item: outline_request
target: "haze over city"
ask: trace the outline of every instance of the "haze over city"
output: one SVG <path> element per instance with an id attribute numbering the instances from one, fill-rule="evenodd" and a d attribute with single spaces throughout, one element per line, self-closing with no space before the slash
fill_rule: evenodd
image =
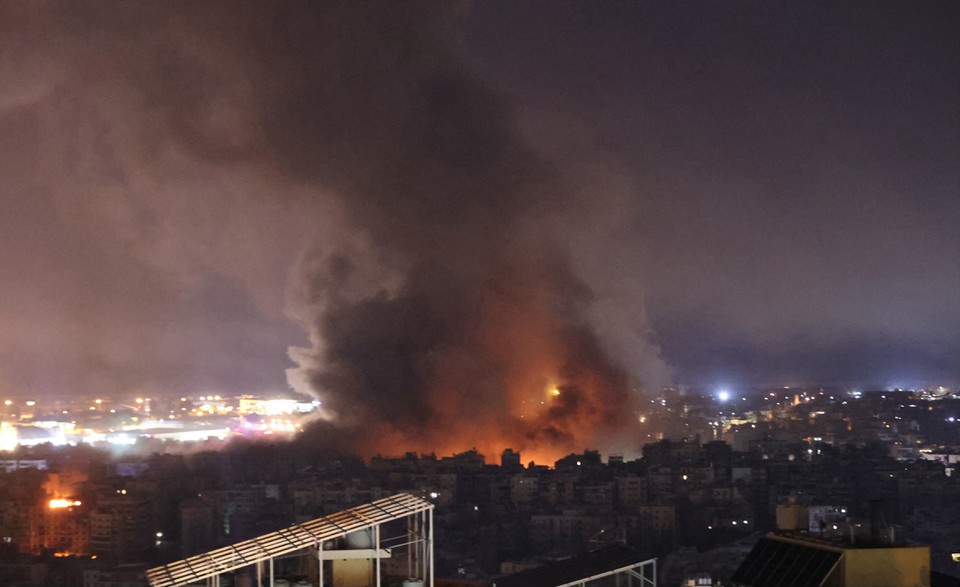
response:
<path id="1" fill-rule="evenodd" d="M 960 268 L 956 6 L 950 3 L 700 5 L 695 11 L 669 4 L 430 4 L 399 5 L 223 3 L 7 3 L 0 4 L 0 272 L 0 394 L 23 397 L 269 393 L 292 389 L 323 402 L 325 416 L 368 452 L 387 446 L 422 450 L 487 446 L 563 450 L 618 445 L 639 404 L 671 384 L 740 391 L 771 385 L 833 385 L 843 389 L 956 387 L 960 352 Z"/>
<path id="2" fill-rule="evenodd" d="M 944 0 L 622 1 L 0 0 L 0 587 L 112 587 L 780 587 L 958 587 L 960 575 L 960 2 Z"/>

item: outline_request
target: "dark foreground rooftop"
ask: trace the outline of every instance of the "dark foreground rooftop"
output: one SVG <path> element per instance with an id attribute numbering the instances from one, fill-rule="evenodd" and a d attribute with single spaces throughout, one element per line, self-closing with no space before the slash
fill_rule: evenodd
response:
<path id="1" fill-rule="evenodd" d="M 736 583 L 767 587 L 815 587 L 821 584 L 839 560 L 842 553 L 810 546 L 767 538 L 761 538 L 734 574 L 732 580 Z"/>
<path id="2" fill-rule="evenodd" d="M 619 570 L 623 570 L 647 561 L 651 561 L 656 557 L 642 554 L 628 547 L 616 544 L 592 552 L 498 579 L 493 583 L 494 587 L 554 587 L 566 585 L 599 575 L 609 574 Z"/>

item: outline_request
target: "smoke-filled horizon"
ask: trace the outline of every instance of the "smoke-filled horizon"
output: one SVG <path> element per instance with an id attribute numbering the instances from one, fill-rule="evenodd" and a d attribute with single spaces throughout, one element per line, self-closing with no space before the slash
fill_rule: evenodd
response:
<path id="1" fill-rule="evenodd" d="M 634 423 L 641 371 L 608 354 L 590 317 L 594 293 L 573 265 L 565 238 L 607 214 L 604 194 L 588 194 L 553 160 L 537 150 L 508 101 L 484 84 L 455 56 L 450 32 L 457 15 L 427 4 L 370 7 L 351 4 L 271 5 L 252 3 L 135 6 L 117 4 L 10 7 L 9 32 L 25 44 L 60 39 L 52 54 L 23 55 L 24 95 L 8 97 L 6 107 L 33 121 L 42 142 L 36 152 L 49 174 L 36 189 L 52 191 L 53 212 L 90 250 L 81 253 L 78 281 L 106 289 L 128 286 L 130 298 L 154 298 L 138 288 L 171 288 L 174 299 L 155 300 L 161 307 L 130 307 L 128 325 L 142 329 L 151 312 L 177 311 L 212 282 L 225 281 L 224 303 L 238 303 L 228 288 L 247 288 L 275 313 L 278 288 L 263 277 L 285 280 L 284 307 L 307 333 L 309 345 L 292 345 L 289 381 L 295 390 L 320 398 L 328 425 L 362 454 L 391 450 L 450 451 L 475 447 L 492 455 L 508 446 L 536 454 L 558 455 L 626 438 Z M 119 326 L 105 307 L 101 333 L 91 332 L 85 308 L 62 344 L 76 344 L 78 379 L 60 384 L 89 391 L 96 383 L 122 390 L 115 372 L 153 363 L 138 350 L 104 348 Z M 642 318 L 629 325 L 640 344 L 629 351 L 662 379 L 666 373 Z M 110 269 L 133 261 L 159 283 L 150 286 L 126 275 L 115 281 Z M 158 336 L 188 341 L 192 334 L 153 324 Z M 96 291 L 69 293 L 70 304 L 98 303 Z M 199 362 L 214 361 L 219 349 L 197 349 Z M 105 252 L 128 259 L 94 258 L 114 243 L 128 250 Z M 136 386 L 136 373 L 123 376 Z"/>
<path id="2" fill-rule="evenodd" d="M 534 4 L 171 2 L 104 2 L 0 3 L 0 393 L 8 395 L 170 394 L 281 391 L 289 387 L 320 397 L 329 423 L 320 436 L 370 451 L 524 450 L 627 450 L 634 441 L 634 404 L 644 391 L 675 381 L 712 387 L 810 383 L 869 385 L 957 384 L 960 322 L 957 147 L 955 7 L 937 1 L 915 11 L 885 4 L 867 12 L 850 5 L 761 7 L 559 4 L 548 12 Z"/>

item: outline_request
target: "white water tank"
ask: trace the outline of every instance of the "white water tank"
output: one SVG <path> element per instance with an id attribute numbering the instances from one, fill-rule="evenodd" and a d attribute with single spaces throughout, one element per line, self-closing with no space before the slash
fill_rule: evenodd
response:
<path id="1" fill-rule="evenodd" d="M 346 547 L 351 550 L 369 549 L 373 548 L 373 534 L 372 530 L 368 529 L 350 533 L 345 536 Z"/>

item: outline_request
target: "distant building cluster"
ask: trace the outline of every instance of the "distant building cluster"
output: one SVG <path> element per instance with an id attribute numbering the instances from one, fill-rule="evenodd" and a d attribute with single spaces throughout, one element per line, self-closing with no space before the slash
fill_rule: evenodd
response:
<path id="1" fill-rule="evenodd" d="M 198 442 L 210 440 L 223 440 L 236 436 L 290 435 L 300 431 L 305 420 L 317 413 L 321 403 L 290 398 L 269 398 L 246 395 L 235 397 L 223 397 L 219 395 L 202 395 L 197 397 L 163 398 L 135 397 L 128 401 L 105 398 L 77 400 L 5 400 L 0 408 L 0 451 L 10 451 L 19 446 L 34 446 L 46 444 L 57 446 L 85 444 L 130 446 L 138 443 L 175 442 Z"/>
<path id="2" fill-rule="evenodd" d="M 20 445 L 0 462 L 0 585 L 15 573 L 86 575 L 86 587 L 101 587 L 93 578 L 179 559 L 399 493 L 410 493 L 435 503 L 437 576 L 463 581 L 488 581 L 564 557 L 620 543 L 657 556 L 662 585 L 728 585 L 734 572 L 766 532 L 781 528 L 818 541 L 841 540 L 877 529 L 892 540 L 929 544 L 933 569 L 949 570 L 960 526 L 960 399 L 953 395 L 926 396 L 908 392 L 878 392 L 855 395 L 819 390 L 777 390 L 752 399 L 719 398 L 670 390 L 653 400 L 643 412 L 638 454 L 604 456 L 594 449 L 569 455 L 550 465 L 523 462 L 522 451 L 506 449 L 495 464 L 473 450 L 451 456 L 411 453 L 360 460 L 299 441 L 230 443 L 223 450 L 114 456 L 87 446 Z M 215 398 L 190 404 L 191 418 L 240 418 L 270 418 L 268 404 L 295 411 L 298 404 L 230 403 Z M 292 567 L 283 570 L 290 585 L 305 578 Z"/>

